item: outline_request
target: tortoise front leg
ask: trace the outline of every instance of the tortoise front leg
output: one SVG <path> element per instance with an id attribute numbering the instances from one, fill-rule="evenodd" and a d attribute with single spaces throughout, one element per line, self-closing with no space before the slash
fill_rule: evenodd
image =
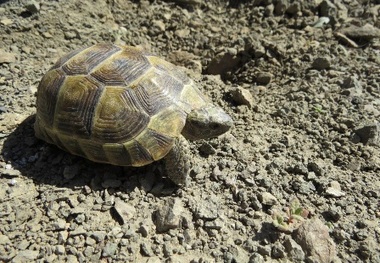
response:
<path id="1" fill-rule="evenodd" d="M 169 153 L 163 159 L 165 167 L 167 177 L 177 185 L 180 186 L 186 186 L 188 182 L 190 166 L 189 157 L 190 153 L 188 141 L 181 135 L 176 141 L 173 147 Z"/>

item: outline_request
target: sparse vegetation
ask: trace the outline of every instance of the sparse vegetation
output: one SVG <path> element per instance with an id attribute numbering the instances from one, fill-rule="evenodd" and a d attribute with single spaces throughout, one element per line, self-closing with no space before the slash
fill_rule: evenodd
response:
<path id="1" fill-rule="evenodd" d="M 285 213 L 274 212 L 273 217 L 273 223 L 276 228 L 280 231 L 287 233 L 290 233 L 300 226 L 301 223 L 308 217 L 309 213 L 310 212 L 306 209 L 302 208 L 300 203 L 298 199 L 297 198 L 293 198 L 290 202 L 290 206 L 285 209 Z"/>

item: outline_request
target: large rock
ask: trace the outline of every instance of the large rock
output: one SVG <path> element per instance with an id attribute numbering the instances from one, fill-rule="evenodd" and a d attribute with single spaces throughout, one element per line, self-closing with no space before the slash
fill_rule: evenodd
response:
<path id="1" fill-rule="evenodd" d="M 165 204 L 156 211 L 154 215 L 154 222 L 156 226 L 157 231 L 160 232 L 165 232 L 169 230 L 170 229 L 174 229 L 180 227 L 182 219 L 183 211 L 184 213 L 182 204 L 180 200 L 175 198 L 170 198 L 172 199 L 167 200 Z"/>
<path id="2" fill-rule="evenodd" d="M 309 258 L 317 261 L 323 263 L 329 263 L 335 258 L 336 254 L 336 246 L 332 239 L 331 239 L 329 235 L 328 228 L 320 219 L 316 218 L 310 220 L 306 220 L 294 233 L 294 239 L 302 248 L 305 253 Z"/>
<path id="3" fill-rule="evenodd" d="M 378 122 L 374 122 L 370 123 L 370 122 L 359 126 L 354 130 L 354 134 L 351 140 L 355 143 L 362 142 L 360 143 L 371 145 L 378 145 L 380 140 L 380 125 Z"/>
<path id="4" fill-rule="evenodd" d="M 340 30 L 340 34 L 341 33 L 350 38 L 355 39 L 366 40 L 370 40 L 374 38 L 380 38 L 380 29 L 377 28 L 369 24 L 365 24 L 364 26 L 359 27 L 354 25 Z"/>

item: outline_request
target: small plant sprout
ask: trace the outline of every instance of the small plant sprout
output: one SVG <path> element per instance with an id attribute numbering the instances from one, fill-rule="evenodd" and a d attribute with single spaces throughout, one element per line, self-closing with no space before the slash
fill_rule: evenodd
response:
<path id="1" fill-rule="evenodd" d="M 316 113 L 325 114 L 326 112 L 326 110 L 324 110 L 322 105 L 318 104 L 314 104 L 313 107 L 313 108 Z"/>
<path id="2" fill-rule="evenodd" d="M 285 215 L 282 214 L 278 212 L 274 212 L 273 215 L 273 223 L 276 228 L 281 231 L 287 233 L 291 233 L 300 226 L 303 221 L 308 217 L 309 213 L 310 212 L 306 209 L 302 208 L 298 199 L 297 198 L 293 198 L 290 202 L 290 206 L 285 209 Z"/>

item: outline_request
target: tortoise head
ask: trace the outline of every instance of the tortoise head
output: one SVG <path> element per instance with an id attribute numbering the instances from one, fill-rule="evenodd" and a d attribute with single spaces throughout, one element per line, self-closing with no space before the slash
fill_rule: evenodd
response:
<path id="1" fill-rule="evenodd" d="M 204 107 L 194 109 L 189 113 L 187 117 L 185 126 L 182 133 L 186 138 L 192 140 L 205 139 L 209 138 L 216 137 L 228 131 L 233 125 L 233 121 L 230 116 L 226 113 L 219 107 L 215 106 L 211 104 L 209 104 Z"/>

